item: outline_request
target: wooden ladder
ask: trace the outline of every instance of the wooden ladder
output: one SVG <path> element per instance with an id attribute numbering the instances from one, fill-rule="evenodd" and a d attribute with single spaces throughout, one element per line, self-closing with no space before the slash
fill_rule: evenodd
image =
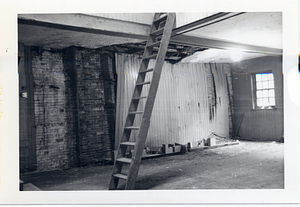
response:
<path id="1" fill-rule="evenodd" d="M 119 179 L 123 179 L 126 181 L 125 190 L 133 190 L 137 176 L 145 144 L 150 123 L 150 120 L 159 83 L 161 73 L 171 34 L 173 28 L 175 23 L 175 13 L 155 13 L 149 36 L 147 41 L 137 79 L 129 109 L 126 121 L 124 127 L 117 154 L 115 158 L 109 189 L 110 190 L 117 190 Z M 139 130 L 136 142 L 130 142 L 131 130 Z M 133 126 L 135 118 L 135 116 L 139 114 L 143 116 L 140 126 Z M 143 111 L 138 111 L 138 107 L 140 99 L 146 99 L 145 107 Z M 148 96 L 141 96 L 143 86 L 150 84 Z M 152 72 L 152 81 L 145 81 L 146 74 Z M 148 66 L 150 59 L 155 59 L 155 63 L 153 68 L 148 68 Z M 133 152 L 131 158 L 125 157 L 127 151 L 133 148 Z M 122 169 L 123 165 L 129 165 L 128 173 L 122 173 Z M 153 48 L 158 46 L 158 53 L 153 55 Z"/>

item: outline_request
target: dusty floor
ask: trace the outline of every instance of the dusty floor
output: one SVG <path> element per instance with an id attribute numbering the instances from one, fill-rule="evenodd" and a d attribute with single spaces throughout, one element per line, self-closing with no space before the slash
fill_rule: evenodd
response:
<path id="1" fill-rule="evenodd" d="M 183 154 L 142 160 L 142 164 L 140 168 L 139 175 L 136 185 L 136 190 L 158 189 L 162 190 L 179 189 L 280 189 L 284 188 L 284 144 L 272 142 L 252 142 L 240 141 L 240 145 L 236 145 L 204 150 L 197 150 Z M 25 174 L 21 175 L 21 179 L 26 183 L 31 183 L 44 191 L 77 190 L 107 190 L 110 179 L 112 165 L 104 166 L 91 166 L 61 171 Z M 29 185 L 25 185 L 23 190 L 33 190 Z M 121 182 L 119 188 L 125 187 Z"/>

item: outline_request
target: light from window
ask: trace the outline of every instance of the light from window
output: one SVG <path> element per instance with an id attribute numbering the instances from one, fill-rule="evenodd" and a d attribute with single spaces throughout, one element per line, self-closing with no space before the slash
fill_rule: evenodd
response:
<path id="1" fill-rule="evenodd" d="M 258 73 L 260 74 L 255 74 L 256 82 L 256 99 L 257 103 L 256 103 L 258 108 L 267 108 L 274 107 L 275 105 L 275 97 L 274 82 L 274 78 L 273 73 Z"/>

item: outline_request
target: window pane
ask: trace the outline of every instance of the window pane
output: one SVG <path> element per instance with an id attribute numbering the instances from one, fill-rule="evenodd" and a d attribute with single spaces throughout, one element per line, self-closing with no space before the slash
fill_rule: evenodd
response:
<path id="1" fill-rule="evenodd" d="M 257 82 L 257 89 L 262 89 L 263 87 L 262 86 L 262 82 Z"/>
<path id="2" fill-rule="evenodd" d="M 256 74 L 256 81 L 261 81 L 262 79 L 261 78 L 261 74 Z"/>
<path id="3" fill-rule="evenodd" d="M 275 98 L 274 81 L 274 77 L 273 73 L 259 73 L 257 74 L 256 75 L 256 91 L 254 91 L 256 94 L 256 102 L 258 107 L 265 108 L 269 108 L 269 106 L 275 106 Z"/>
<path id="4" fill-rule="evenodd" d="M 268 98 L 263 98 L 262 100 L 263 104 L 262 102 L 263 106 L 269 106 L 269 103 Z"/>
<path id="5" fill-rule="evenodd" d="M 268 80 L 273 80 L 273 75 L 274 74 L 270 73 L 268 75 Z"/>
<path id="6" fill-rule="evenodd" d="M 257 99 L 257 106 L 261 107 L 262 105 L 263 107 L 262 99 Z"/>
<path id="7" fill-rule="evenodd" d="M 265 89 L 269 88 L 268 81 L 261 82 L 263 83 L 263 89 Z"/>
<path id="8" fill-rule="evenodd" d="M 275 97 L 275 93 L 273 89 L 271 90 L 269 90 L 269 97 Z"/>
<path id="9" fill-rule="evenodd" d="M 264 74 L 260 75 L 262 76 L 262 81 L 264 81 L 268 80 L 268 74 Z"/>
<path id="10" fill-rule="evenodd" d="M 269 88 L 274 88 L 274 81 L 269 81 Z"/>
<path id="11" fill-rule="evenodd" d="M 268 90 L 263 90 L 263 96 L 264 98 L 268 98 Z"/>
<path id="12" fill-rule="evenodd" d="M 275 98 L 271 98 L 269 99 L 270 103 L 271 106 L 275 106 Z"/>
<path id="13" fill-rule="evenodd" d="M 262 91 L 257 91 L 257 98 L 262 98 Z"/>

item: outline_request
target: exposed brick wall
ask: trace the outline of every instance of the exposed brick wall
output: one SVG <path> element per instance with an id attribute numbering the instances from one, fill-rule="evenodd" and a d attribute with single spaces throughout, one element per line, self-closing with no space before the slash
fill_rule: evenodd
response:
<path id="1" fill-rule="evenodd" d="M 36 130 L 37 164 L 37 171 L 45 171 L 68 168 L 70 165 L 70 158 L 68 155 L 68 139 L 70 138 L 67 134 L 67 126 L 66 93 L 65 77 L 63 71 L 62 51 L 57 52 L 53 52 L 45 50 L 41 51 L 33 50 L 32 55 L 32 67 L 34 79 L 35 116 Z"/>
<path id="2" fill-rule="evenodd" d="M 101 54 L 95 50 L 77 49 L 75 53 L 75 62 L 77 74 L 77 81 L 79 105 L 79 117 L 80 127 L 79 134 L 81 141 L 81 164 L 86 165 L 94 162 L 98 162 L 106 158 L 110 158 L 110 147 L 109 130 L 105 108 L 105 95 L 103 75 L 101 69 Z"/>
<path id="3" fill-rule="evenodd" d="M 37 171 L 49 171 L 69 168 L 79 165 L 78 161 L 79 159 L 82 165 L 86 165 L 104 160 L 111 157 L 111 142 L 114 131 L 114 113 L 115 104 L 114 89 L 115 79 L 112 71 L 113 67 L 112 60 L 108 55 L 101 54 L 99 51 L 79 48 L 73 48 L 71 54 L 69 49 L 62 51 L 57 51 L 43 50 L 36 48 L 32 53 L 32 67 L 34 79 L 35 115 L 36 125 Z M 76 135 L 80 141 L 78 146 L 76 146 Z M 79 127 L 77 129 L 76 120 L 78 114 Z M 74 82 L 78 90 L 77 93 L 74 87 Z M 78 112 L 76 105 L 76 99 L 78 102 Z"/>

